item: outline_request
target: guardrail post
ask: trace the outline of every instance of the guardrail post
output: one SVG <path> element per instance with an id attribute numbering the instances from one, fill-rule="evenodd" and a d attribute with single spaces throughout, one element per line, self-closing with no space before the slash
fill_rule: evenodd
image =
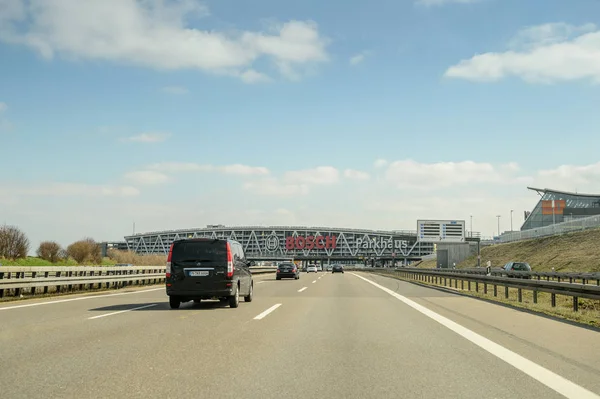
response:
<path id="1" fill-rule="evenodd" d="M 484 287 L 484 294 L 487 294 L 488 293 L 487 284 L 488 283 L 483 283 Z"/>
<path id="2" fill-rule="evenodd" d="M 537 290 L 533 290 L 533 303 L 536 304 L 538 303 L 538 292 Z"/>
<path id="3" fill-rule="evenodd" d="M 471 281 L 468 281 L 468 290 L 470 293 L 471 289 Z"/>
<path id="4" fill-rule="evenodd" d="M 42 288 L 44 288 L 43 292 L 45 293 L 43 294 L 47 294 L 49 289 L 48 285 L 46 285 Z M 45 272 L 44 275 L 45 278 L 48 278 L 49 276 L 49 272 Z"/>
<path id="5" fill-rule="evenodd" d="M 31 291 L 30 292 L 32 296 L 35 295 L 36 287 L 31 287 Z M 36 272 L 32 272 L 32 276 L 30 277 L 35 278 L 37 273 Z"/>
<path id="6" fill-rule="evenodd" d="M 0 289 L 0 298 L 3 298 L 4 296 L 4 289 Z M 0 272 L 0 281 L 3 280 L 4 276 L 4 273 L 2 272 Z"/>
<path id="7" fill-rule="evenodd" d="M 520 288 L 518 288 L 518 302 L 522 302 L 522 289 Z"/>
<path id="8" fill-rule="evenodd" d="M 461 280 L 461 290 L 464 290 L 464 280 Z"/>
<path id="9" fill-rule="evenodd" d="M 556 307 L 556 295 L 555 293 L 551 293 L 551 305 L 552 307 Z"/>
<path id="10" fill-rule="evenodd" d="M 573 311 L 577 312 L 578 310 L 578 302 L 579 298 L 575 296 L 573 298 Z"/>
<path id="11" fill-rule="evenodd" d="M 61 292 L 61 285 L 57 285 L 56 288 L 56 292 L 59 293 Z M 58 271 L 54 273 L 57 278 L 61 276 L 61 273 L 62 272 Z"/>
<path id="12" fill-rule="evenodd" d="M 497 297 L 497 286 L 495 283 L 493 286 L 493 296 L 496 297 Z"/>
<path id="13" fill-rule="evenodd" d="M 509 297 L 509 287 L 507 286 L 503 287 L 505 288 L 505 299 L 508 299 Z"/>
<path id="14" fill-rule="evenodd" d="M 476 292 L 479 292 L 479 284 L 476 280 L 475 284 L 475 288 Z"/>

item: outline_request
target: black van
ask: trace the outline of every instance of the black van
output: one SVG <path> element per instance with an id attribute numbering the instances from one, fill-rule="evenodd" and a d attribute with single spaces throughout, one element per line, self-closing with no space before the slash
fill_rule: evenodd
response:
<path id="1" fill-rule="evenodd" d="M 178 309 L 181 302 L 187 302 L 192 300 L 197 303 L 204 299 L 219 299 L 224 302 L 228 301 L 230 308 L 238 308 L 240 295 L 244 296 L 245 302 L 251 302 L 253 297 L 253 280 L 249 267 L 254 263 L 247 261 L 241 244 L 236 241 L 227 239 L 195 238 L 174 241 L 171 245 L 168 256 L 166 270 L 166 292 L 169 297 L 169 304 L 172 309 Z"/>

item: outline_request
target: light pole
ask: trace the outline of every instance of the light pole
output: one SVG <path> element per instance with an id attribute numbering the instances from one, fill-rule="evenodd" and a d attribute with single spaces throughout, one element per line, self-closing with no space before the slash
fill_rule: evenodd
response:
<path id="1" fill-rule="evenodd" d="M 473 235 L 473 215 L 470 215 L 470 236 L 472 239 Z"/>
<path id="2" fill-rule="evenodd" d="M 501 215 L 497 215 L 496 218 L 497 216 L 498 226 L 498 236 L 500 236 L 500 219 Z"/>
<path id="3" fill-rule="evenodd" d="M 511 229 L 511 233 L 513 230 L 513 214 L 514 210 L 511 209 L 510 213 L 510 217 L 511 225 L 510 223 Z"/>

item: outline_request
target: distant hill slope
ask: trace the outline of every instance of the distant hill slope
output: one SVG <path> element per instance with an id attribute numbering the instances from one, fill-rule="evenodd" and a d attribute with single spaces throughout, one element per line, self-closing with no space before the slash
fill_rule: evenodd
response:
<path id="1" fill-rule="evenodd" d="M 561 235 L 552 236 L 535 239 L 482 247 L 481 252 L 481 265 L 485 266 L 489 259 L 494 267 L 499 267 L 510 261 L 521 261 L 528 262 L 534 271 L 551 271 L 552 267 L 558 272 L 600 272 L 600 228 Z M 460 268 L 476 266 L 477 262 L 476 256 L 472 256 L 457 266 Z"/>

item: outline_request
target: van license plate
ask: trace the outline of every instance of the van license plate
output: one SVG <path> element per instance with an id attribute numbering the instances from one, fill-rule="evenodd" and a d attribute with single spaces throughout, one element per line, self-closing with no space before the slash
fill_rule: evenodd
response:
<path id="1" fill-rule="evenodd" d="M 191 276 L 196 276 L 198 277 L 203 276 L 207 276 L 209 275 L 209 271 L 190 271 L 189 274 Z"/>

